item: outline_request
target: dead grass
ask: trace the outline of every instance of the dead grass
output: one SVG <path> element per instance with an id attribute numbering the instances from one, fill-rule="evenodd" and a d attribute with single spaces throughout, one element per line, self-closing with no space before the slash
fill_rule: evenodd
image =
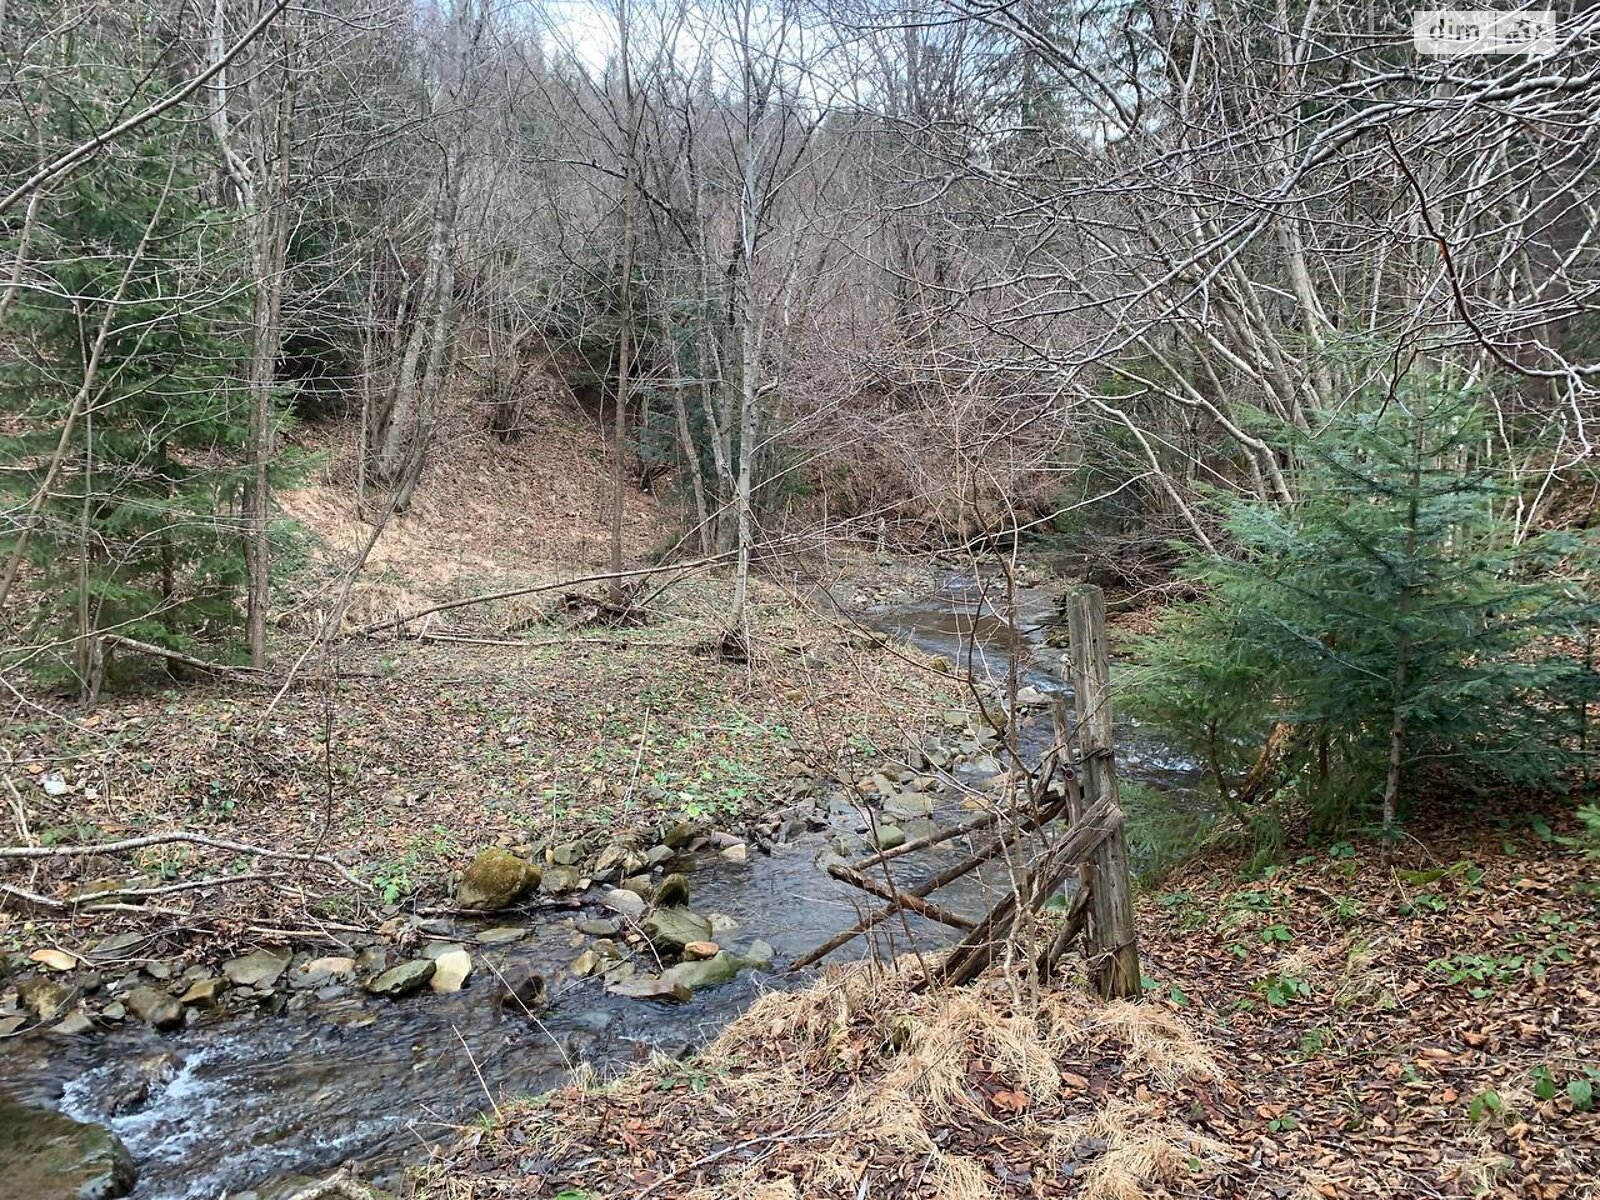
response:
<path id="1" fill-rule="evenodd" d="M 1186 1123 L 1188 1090 L 1217 1079 L 1217 1065 L 1205 1045 L 1170 1012 L 1151 1003 L 1102 1005 L 1071 989 L 1050 991 L 1033 1008 L 1019 1009 L 1001 980 L 925 995 L 909 989 L 918 969 L 908 960 L 888 971 L 867 963 L 833 970 L 806 990 L 761 998 L 697 1058 L 691 1070 L 700 1087 L 679 1088 L 683 1065 L 661 1062 L 631 1074 L 604 1094 L 574 1088 L 514 1113 L 461 1163 L 421 1187 L 423 1198 L 460 1200 L 553 1195 L 565 1189 L 592 1195 L 642 1195 L 703 1198 L 913 1196 L 969 1200 L 1061 1193 L 1067 1186 L 1094 1200 L 1136 1200 L 1192 1190 L 1220 1172 L 1234 1155 L 1227 1146 Z M 500 1169 L 511 1147 L 534 1147 L 552 1169 L 538 1181 Z"/>

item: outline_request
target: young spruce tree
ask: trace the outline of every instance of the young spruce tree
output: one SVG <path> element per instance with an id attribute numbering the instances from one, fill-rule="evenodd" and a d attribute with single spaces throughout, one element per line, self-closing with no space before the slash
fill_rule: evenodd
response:
<path id="1" fill-rule="evenodd" d="M 1207 596 L 1173 612 L 1140 650 L 1149 666 L 1129 700 L 1140 716 L 1173 730 L 1206 766 L 1223 802 L 1270 846 L 1279 826 L 1268 799 L 1287 786 L 1311 802 L 1319 825 L 1335 829 L 1376 819 L 1390 828 L 1408 800 L 1429 785 L 1449 797 L 1561 787 L 1576 763 L 1582 705 L 1596 695 L 1595 671 L 1561 649 L 1561 638 L 1580 634 L 1595 613 L 1580 590 L 1586 547 L 1570 536 L 1551 532 L 1513 542 L 1507 493 L 1492 463 L 1483 461 L 1482 414 L 1443 378 L 1430 376 L 1353 413 L 1323 417 L 1317 436 L 1299 439 L 1294 504 L 1228 502 L 1225 520 L 1236 552 L 1190 562 Z"/>
<path id="2" fill-rule="evenodd" d="M 81 694 L 92 698 L 101 683 L 101 635 L 110 632 L 176 649 L 233 631 L 245 565 L 237 512 L 244 481 L 248 407 L 242 381 L 250 294 L 227 215 L 207 202 L 202 180 L 207 164 L 191 123 L 159 118 L 52 188 L 27 251 L 28 273 L 8 315 L 5 332 L 12 349 L 0 371 L 0 405 L 10 417 L 0 429 L 0 454 L 13 468 L 0 475 L 0 501 L 22 517 L 0 538 L 0 554 L 9 563 L 21 547 L 30 602 L 31 667 L 73 677 Z M 59 140 L 74 141 L 142 98 L 141 71 L 79 66 L 37 97 Z"/>

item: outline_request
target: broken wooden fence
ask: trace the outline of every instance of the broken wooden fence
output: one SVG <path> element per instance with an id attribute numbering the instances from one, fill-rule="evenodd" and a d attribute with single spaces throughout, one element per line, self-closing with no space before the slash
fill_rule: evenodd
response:
<path id="1" fill-rule="evenodd" d="M 805 968 L 898 914 L 908 912 L 963 931 L 965 935 L 930 971 L 920 986 L 958 985 L 974 979 L 1007 948 L 1020 945 L 1022 932 L 1076 870 L 1080 885 L 1054 933 L 1033 955 L 1032 967 L 1042 979 L 1053 974 L 1074 942 L 1082 939 L 1092 985 L 1103 998 L 1138 996 L 1140 974 L 1133 920 L 1129 866 L 1114 763 L 1113 720 L 1103 592 L 1084 586 L 1066 598 L 1076 712 L 1077 774 L 1063 773 L 1061 793 L 1051 788 L 1073 739 L 1062 704 L 1055 709 L 1056 743 L 1030 778 L 1029 804 L 1007 814 L 994 811 L 848 864 L 833 864 L 829 874 L 886 903 L 795 961 L 790 970 Z M 1002 854 L 1021 850 L 1023 840 L 1062 816 L 1070 822 L 1063 836 L 1042 850 L 1016 879 L 1008 894 L 978 921 L 962 917 L 929 900 L 930 895 Z M 966 858 L 913 887 L 899 888 L 885 864 L 909 853 L 999 826 L 1009 814 L 1012 825 Z M 881 879 L 867 873 L 881 867 Z"/>

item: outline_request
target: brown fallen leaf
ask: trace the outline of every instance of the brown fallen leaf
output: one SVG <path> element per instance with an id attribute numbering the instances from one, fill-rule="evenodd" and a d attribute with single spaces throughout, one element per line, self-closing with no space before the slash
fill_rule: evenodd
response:
<path id="1" fill-rule="evenodd" d="M 1029 1101 L 1027 1094 L 1022 1089 L 998 1091 L 989 1098 L 993 1107 L 1002 1112 L 1021 1113 L 1027 1108 Z"/>

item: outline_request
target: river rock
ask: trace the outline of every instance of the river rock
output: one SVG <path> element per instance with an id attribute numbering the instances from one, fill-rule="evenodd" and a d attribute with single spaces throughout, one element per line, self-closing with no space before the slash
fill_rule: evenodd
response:
<path id="1" fill-rule="evenodd" d="M 324 976 L 334 978 L 351 976 L 356 972 L 358 964 L 356 959 L 346 956 L 322 956 L 308 961 L 299 969 L 307 978 Z"/>
<path id="2" fill-rule="evenodd" d="M 880 851 L 891 850 L 903 845 L 907 839 L 907 835 L 904 829 L 896 825 L 887 823 L 878 823 L 873 831 L 873 840 L 876 846 Z"/>
<path id="3" fill-rule="evenodd" d="M 137 1177 L 131 1158 L 118 1138 L 102 1126 L 79 1123 L 59 1113 L 21 1105 L 0 1096 L 0 1175 L 6 1194 L 29 1200 L 115 1200 L 131 1191 Z"/>
<path id="4" fill-rule="evenodd" d="M 397 999 L 413 994 L 431 981 L 438 967 L 433 959 L 414 959 L 400 964 L 378 976 L 367 984 L 367 990 L 371 993 Z"/>
<path id="5" fill-rule="evenodd" d="M 520 940 L 529 932 L 525 927 L 500 926 L 480 931 L 474 937 L 474 941 L 481 945 L 498 945 Z"/>
<path id="6" fill-rule="evenodd" d="M 638 976 L 617 982 L 606 989 L 610 994 L 627 998 L 674 1003 L 685 1003 L 692 997 L 691 989 L 680 981 L 651 976 Z"/>
<path id="7" fill-rule="evenodd" d="M 212 1008 L 228 987 L 228 981 L 221 977 L 209 977 L 195 980 L 179 998 L 180 1003 L 201 1008 Z"/>
<path id="8" fill-rule="evenodd" d="M 721 951 L 708 959 L 686 960 L 664 971 L 660 981 L 680 984 L 693 991 L 731 981 L 745 965 L 741 959 L 726 951 Z"/>
<path id="9" fill-rule="evenodd" d="M 52 1020 L 64 1011 L 73 998 L 75 990 L 66 984 L 46 976 L 38 976 L 21 984 L 18 989 L 18 996 L 24 1007 L 30 1011 L 41 1021 Z"/>
<path id="10" fill-rule="evenodd" d="M 707 919 L 683 907 L 671 907 L 656 910 L 644 919 L 641 926 L 646 937 L 657 947 L 672 950 L 681 950 L 691 942 L 708 941 L 712 940 L 711 924 Z"/>
<path id="11" fill-rule="evenodd" d="M 664 864 L 674 858 L 674 852 L 671 848 L 664 845 L 656 845 L 647 850 L 643 857 L 643 867 L 650 868 Z"/>
<path id="12" fill-rule="evenodd" d="M 550 868 L 544 873 L 538 889 L 544 894 L 555 895 L 573 892 L 581 889 L 585 883 L 583 874 L 578 867 L 558 865 Z"/>
<path id="13" fill-rule="evenodd" d="M 748 847 L 743 843 L 736 843 L 721 850 L 720 854 L 723 859 L 733 864 L 744 864 L 748 858 Z"/>
<path id="14" fill-rule="evenodd" d="M 541 874 L 538 868 L 504 848 L 494 847 L 481 852 L 467 868 L 457 889 L 456 899 L 459 907 L 477 910 L 493 910 L 509 907 L 541 885 Z"/>
<path id="15" fill-rule="evenodd" d="M 643 916 L 647 905 L 644 898 L 630 890 L 619 888 L 608 891 L 601 899 L 601 904 L 629 920 L 636 920 Z"/>
<path id="16" fill-rule="evenodd" d="M 525 966 L 506 969 L 502 974 L 502 986 L 497 995 L 497 1002 L 503 1007 L 519 1013 L 531 1014 L 545 1007 L 548 997 L 546 981 L 541 972 Z"/>
<path id="17" fill-rule="evenodd" d="M 661 844 L 673 850 L 683 847 L 695 837 L 698 831 L 694 822 L 680 821 L 665 830 L 661 837 Z"/>
<path id="18" fill-rule="evenodd" d="M 80 1036 L 93 1031 L 95 1027 L 93 1020 L 83 1011 L 79 1009 L 68 1013 L 66 1017 L 51 1028 L 50 1032 L 55 1035 L 66 1036 Z"/>
<path id="19" fill-rule="evenodd" d="M 429 982 L 430 988 L 436 992 L 454 992 L 460 990 L 473 967 L 471 956 L 463 949 L 453 949 L 432 959 L 436 969 Z"/>
<path id="20" fill-rule="evenodd" d="M 584 917 L 575 921 L 574 926 L 580 933 L 596 937 L 612 937 L 620 931 L 621 922 L 615 918 L 590 918 Z"/>
<path id="21" fill-rule="evenodd" d="M 652 894 L 652 904 L 659 908 L 675 907 L 687 905 L 689 897 L 689 890 L 687 880 L 681 873 L 673 873 L 664 877 Z"/>
<path id="22" fill-rule="evenodd" d="M 620 875 L 625 868 L 629 852 L 626 847 L 614 843 L 602 850 L 595 860 L 590 870 L 591 876 L 597 879 L 608 879 Z"/>
<path id="23" fill-rule="evenodd" d="M 775 957 L 773 947 L 765 941 L 755 940 L 750 945 L 743 956 L 746 963 L 751 967 L 762 970 L 770 969 Z"/>
<path id="24" fill-rule="evenodd" d="M 166 1051 L 142 1057 L 133 1064 L 113 1068 L 111 1076 L 97 1093 L 97 1109 L 113 1116 L 123 1116 L 143 1108 L 155 1088 L 171 1080 L 178 1070 L 180 1059 L 171 1052 Z"/>
<path id="25" fill-rule="evenodd" d="M 883 810 L 886 815 L 897 820 L 913 820 L 930 816 L 934 807 L 934 800 L 929 794 L 905 792 L 899 792 L 886 800 Z"/>
<path id="26" fill-rule="evenodd" d="M 683 949 L 685 957 L 694 960 L 708 959 L 714 957 L 721 949 L 715 941 L 698 941 L 686 944 Z"/>
<path id="27" fill-rule="evenodd" d="M 167 992 L 147 986 L 130 989 L 123 999 L 127 1007 L 136 1017 L 157 1029 L 171 1029 L 181 1023 L 183 1018 L 182 1004 Z"/>
<path id="28" fill-rule="evenodd" d="M 289 965 L 292 956 L 287 948 L 265 948 L 225 962 L 222 967 L 223 973 L 235 987 L 270 987 Z"/>
<path id="29" fill-rule="evenodd" d="M 1024 686 L 1017 691 L 1016 702 L 1019 707 L 1030 708 L 1046 707 L 1050 702 L 1050 698 L 1047 694 L 1032 686 Z"/>
<path id="30" fill-rule="evenodd" d="M 552 847 L 546 852 L 547 861 L 553 865 L 570 867 L 574 866 L 580 861 L 584 853 L 582 845 L 576 842 L 570 842 Z"/>

